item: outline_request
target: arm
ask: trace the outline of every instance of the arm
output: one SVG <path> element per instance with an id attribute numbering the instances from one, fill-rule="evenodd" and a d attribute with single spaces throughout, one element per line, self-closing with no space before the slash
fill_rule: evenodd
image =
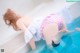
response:
<path id="1" fill-rule="evenodd" d="M 26 32 L 25 37 L 24 37 L 27 44 L 29 41 L 29 44 L 33 50 L 34 49 L 36 48 L 35 43 L 33 37 L 33 36 L 28 30 L 23 23 L 24 22 L 17 22 L 18 27 L 25 32 Z M 30 37 L 28 40 L 27 37 Z M 32 35 L 31 37 L 29 36 Z M 27 35 L 27 33 L 28 33 L 28 34 Z"/>

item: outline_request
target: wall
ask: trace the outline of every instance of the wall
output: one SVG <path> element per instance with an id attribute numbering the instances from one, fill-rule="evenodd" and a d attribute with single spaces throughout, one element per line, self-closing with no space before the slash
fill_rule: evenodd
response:
<path id="1" fill-rule="evenodd" d="M 75 18 L 79 16 L 80 16 L 80 2 L 77 2 L 77 3 L 73 5 L 69 8 L 70 10 L 70 12 L 73 18 Z"/>

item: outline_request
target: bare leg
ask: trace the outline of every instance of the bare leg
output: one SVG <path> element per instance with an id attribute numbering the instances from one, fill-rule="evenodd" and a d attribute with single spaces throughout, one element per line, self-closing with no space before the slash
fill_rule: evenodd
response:
<path id="1" fill-rule="evenodd" d="M 63 19 L 62 23 L 63 25 L 62 32 L 69 32 L 67 29 L 65 21 Z"/>
<path id="2" fill-rule="evenodd" d="M 69 32 L 66 27 L 66 25 L 63 19 L 62 23 L 63 25 L 61 30 L 59 30 L 57 36 L 56 34 L 56 39 L 57 39 L 56 43 L 59 43 L 59 39 L 60 41 L 63 36 L 63 34 L 69 33 Z"/>
<path id="3" fill-rule="evenodd" d="M 31 45 L 32 50 L 35 50 L 36 47 L 34 39 L 32 38 L 29 43 L 30 47 Z"/>
<path id="4" fill-rule="evenodd" d="M 47 45 L 51 45 L 52 43 L 52 39 L 55 43 L 56 41 L 56 37 L 55 39 L 57 32 L 58 34 L 58 27 L 56 23 L 50 24 L 51 23 L 47 24 L 43 30 L 44 37 L 46 41 Z"/>

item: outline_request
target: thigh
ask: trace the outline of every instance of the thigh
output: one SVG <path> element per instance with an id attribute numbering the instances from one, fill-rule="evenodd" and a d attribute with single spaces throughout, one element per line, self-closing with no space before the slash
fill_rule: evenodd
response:
<path id="1" fill-rule="evenodd" d="M 46 24 L 46 25 L 43 30 L 43 34 L 47 44 L 51 44 L 52 43 L 52 39 L 55 38 L 55 37 L 58 32 L 58 25 L 55 23 L 51 24 L 50 23 Z"/>
<path id="2" fill-rule="evenodd" d="M 67 29 L 66 26 L 65 20 L 63 18 L 61 21 L 63 25 L 63 29 Z"/>

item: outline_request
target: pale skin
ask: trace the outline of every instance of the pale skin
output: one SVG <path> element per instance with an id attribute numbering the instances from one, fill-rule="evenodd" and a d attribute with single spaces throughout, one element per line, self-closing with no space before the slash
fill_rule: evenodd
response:
<path id="1" fill-rule="evenodd" d="M 60 32 L 64 32 L 67 31 L 66 26 L 64 21 L 61 23 L 63 23 L 63 27 L 62 30 L 59 31 L 58 29 L 58 25 L 56 23 L 50 24 L 50 23 L 46 25 L 44 29 L 43 30 L 44 37 L 47 44 L 47 45 L 51 45 L 52 41 L 53 40 L 57 41 L 55 40 L 55 36 Z M 19 28 L 23 31 L 25 31 L 30 24 L 31 24 L 33 20 L 31 18 L 23 17 L 25 18 L 20 18 L 16 23 L 16 24 L 18 27 Z M 29 44 L 33 50 L 36 48 L 35 41 L 34 43 L 34 38 L 32 38 L 29 43 Z"/>

